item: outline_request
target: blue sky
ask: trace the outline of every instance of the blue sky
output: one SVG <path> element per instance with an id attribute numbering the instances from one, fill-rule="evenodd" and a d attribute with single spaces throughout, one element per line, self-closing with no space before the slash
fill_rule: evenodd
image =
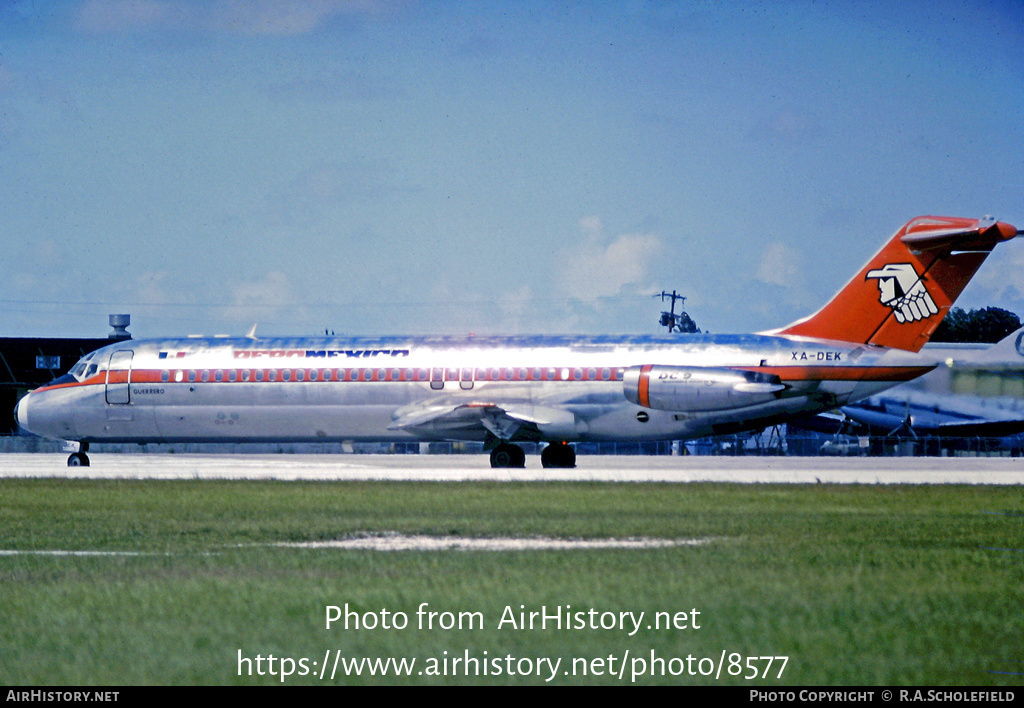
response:
<path id="1" fill-rule="evenodd" d="M 719 333 L 775 328 L 818 309 L 895 230 L 918 215 L 992 216 L 1024 227 L 1024 6 L 1017 2 L 419 2 L 415 0 L 284 1 L 0 0 L 0 334 L 6 336 L 104 336 L 108 312 L 131 312 L 135 337 L 246 332 L 256 322 L 260 334 L 595 333 L 656 333 L 661 304 L 652 294 L 674 288 L 688 297 L 686 309 L 703 329 Z M 968 307 L 999 306 L 1024 315 L 1024 243 L 1000 246 L 957 304 Z"/>

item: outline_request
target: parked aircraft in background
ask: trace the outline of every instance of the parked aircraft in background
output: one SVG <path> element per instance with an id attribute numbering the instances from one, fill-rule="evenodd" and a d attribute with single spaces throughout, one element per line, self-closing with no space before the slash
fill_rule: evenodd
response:
<path id="1" fill-rule="evenodd" d="M 550 442 L 541 455 L 544 466 L 575 467 L 574 441 L 679 440 L 759 429 L 798 416 L 830 410 L 922 375 L 939 362 L 919 352 L 971 277 L 996 245 L 1020 234 L 1015 227 L 989 219 L 919 217 L 905 224 L 820 312 L 778 330 L 749 335 L 508 337 L 158 339 L 118 342 L 87 355 L 67 374 L 23 397 L 15 413 L 22 428 L 42 436 L 80 442 L 82 450 L 69 456 L 68 465 L 87 465 L 89 442 L 348 441 L 352 442 L 461 440 L 484 441 L 494 467 L 523 467 L 522 441 Z"/>
<path id="2" fill-rule="evenodd" d="M 986 449 L 1019 449 L 1024 446 L 1024 439 L 1018 438 L 1024 431 L 1024 408 L 1003 407 L 979 397 L 937 395 L 912 391 L 898 392 L 870 397 L 839 409 L 842 419 L 834 417 L 834 431 L 847 434 L 920 441 L 938 437 L 937 443 L 941 445 L 944 438 L 949 446 L 955 439 L 986 440 Z"/>
<path id="3" fill-rule="evenodd" d="M 831 426 L 834 431 L 850 434 L 923 441 L 932 437 L 937 445 L 946 447 L 981 446 L 988 450 L 1001 449 L 1020 451 L 1024 446 L 1024 399 L 1013 396 L 985 396 L 924 390 L 917 387 L 935 374 L 931 374 L 914 383 L 902 385 L 882 393 L 842 406 L 836 414 L 824 414 L 831 422 L 820 422 L 817 429 L 824 430 Z M 943 361 L 945 365 L 962 371 L 981 367 L 1024 372 L 1024 328 L 1020 328 L 993 346 L 971 345 L 959 347 L 937 345 L 928 352 Z"/>

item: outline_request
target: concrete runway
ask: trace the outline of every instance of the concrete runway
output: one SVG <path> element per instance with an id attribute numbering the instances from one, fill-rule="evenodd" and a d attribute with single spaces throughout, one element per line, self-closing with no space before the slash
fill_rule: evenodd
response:
<path id="1" fill-rule="evenodd" d="M 526 469 L 490 469 L 487 455 L 337 455 L 315 454 L 270 455 L 218 454 L 214 455 L 91 453 L 91 467 L 67 468 L 65 453 L 8 453 L 0 455 L 0 478 L 189 479 L 372 480 L 433 481 L 560 481 L 793 483 L 888 484 L 961 484 L 1024 485 L 1024 458 L 931 457 L 845 458 L 811 457 L 579 456 L 576 470 L 542 469 L 538 456 L 528 456 Z"/>

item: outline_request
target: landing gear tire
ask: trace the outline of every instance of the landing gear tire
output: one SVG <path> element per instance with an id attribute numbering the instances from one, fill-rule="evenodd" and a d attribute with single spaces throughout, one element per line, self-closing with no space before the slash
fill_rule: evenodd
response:
<path id="1" fill-rule="evenodd" d="M 522 448 L 517 445 L 506 443 L 501 443 L 491 451 L 490 456 L 491 468 L 525 468 L 525 453 Z"/>
<path id="2" fill-rule="evenodd" d="M 86 467 L 90 466 L 90 461 L 88 455 L 84 451 L 70 454 L 67 461 L 67 466 L 72 467 Z"/>
<path id="3" fill-rule="evenodd" d="M 544 448 L 541 454 L 541 458 L 542 466 L 546 468 L 575 468 L 576 464 L 576 454 L 574 449 L 569 445 L 565 443 L 553 443 Z"/>

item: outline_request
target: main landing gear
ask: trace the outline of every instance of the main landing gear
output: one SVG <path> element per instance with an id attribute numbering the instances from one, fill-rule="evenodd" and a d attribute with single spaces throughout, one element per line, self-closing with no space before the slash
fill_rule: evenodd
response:
<path id="1" fill-rule="evenodd" d="M 576 464 L 576 454 L 574 449 L 565 442 L 549 444 L 541 453 L 541 458 L 542 466 L 546 468 L 575 468 Z"/>
<path id="2" fill-rule="evenodd" d="M 525 453 L 520 446 L 502 441 L 490 453 L 491 468 L 525 468 Z M 576 464 L 576 454 L 573 448 L 565 443 L 551 443 L 541 453 L 542 466 L 546 468 L 574 468 Z"/>
<path id="3" fill-rule="evenodd" d="M 86 467 L 90 466 L 90 461 L 88 455 L 86 454 L 88 450 L 88 443 L 81 443 L 80 450 L 70 454 L 67 461 L 67 466 L 72 467 Z"/>
<path id="4" fill-rule="evenodd" d="M 490 453 L 490 462 L 492 468 L 525 468 L 525 453 L 522 448 L 517 445 L 503 442 L 497 445 Z"/>

